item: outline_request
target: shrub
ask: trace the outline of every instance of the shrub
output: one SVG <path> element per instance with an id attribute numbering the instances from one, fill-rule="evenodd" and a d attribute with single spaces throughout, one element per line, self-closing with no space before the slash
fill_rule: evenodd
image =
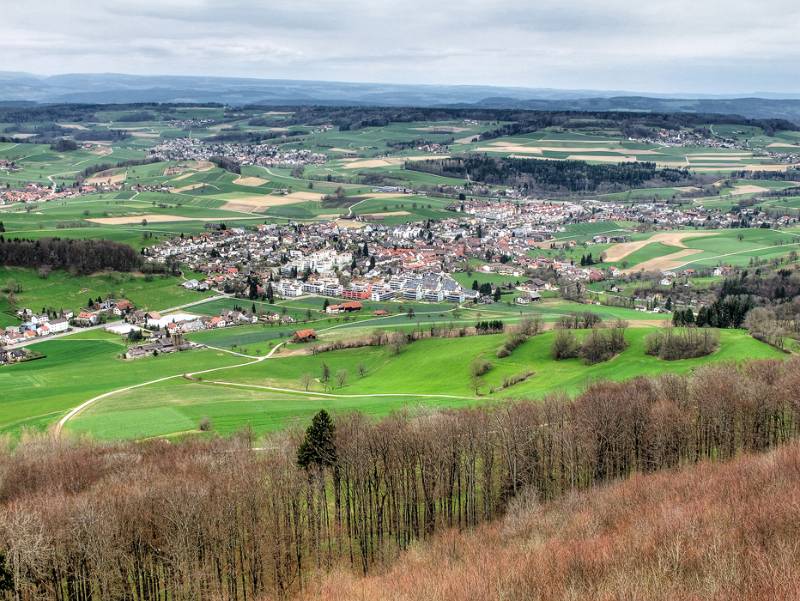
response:
<path id="1" fill-rule="evenodd" d="M 602 318 L 596 314 L 591 312 L 583 312 L 581 313 L 572 313 L 561 317 L 556 324 L 557 329 L 587 329 L 592 328 L 602 323 Z"/>
<path id="2" fill-rule="evenodd" d="M 579 356 L 588 364 L 592 364 L 607 361 L 627 347 L 627 343 L 624 337 L 624 327 L 619 326 L 609 329 L 592 329 L 589 334 L 584 340 L 579 351 Z"/>
<path id="3" fill-rule="evenodd" d="M 645 353 L 655 356 L 665 360 L 673 360 L 693 358 L 709 355 L 719 347 L 719 334 L 717 330 L 702 328 L 668 328 L 662 331 L 651 334 L 645 340 Z"/>
<path id="4" fill-rule="evenodd" d="M 551 350 L 552 357 L 556 360 L 560 360 L 578 357 L 580 346 L 573 332 L 566 329 L 557 329 L 555 333 Z"/>
<path id="5" fill-rule="evenodd" d="M 551 354 L 554 359 L 559 360 L 581 357 L 586 364 L 593 364 L 609 360 L 628 346 L 624 336 L 624 331 L 627 324 L 618 321 L 615 327 L 606 329 L 593 327 L 586 337 L 580 343 L 571 328 L 557 329 L 552 345 Z"/>

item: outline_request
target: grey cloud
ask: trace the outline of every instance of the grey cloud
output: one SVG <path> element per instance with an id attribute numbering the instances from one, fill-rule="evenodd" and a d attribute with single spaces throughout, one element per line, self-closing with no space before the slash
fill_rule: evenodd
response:
<path id="1" fill-rule="evenodd" d="M 73 0 L 29 0 L 24 3 L 4 3 L 0 34 L 3 68 L 43 73 L 96 71 L 179 74 L 197 74 L 411 83 L 456 83 L 655 91 L 744 92 L 759 88 L 765 91 L 798 91 L 800 4 L 789 0 L 599 0 L 285 0 L 82 0 L 78 9 Z"/>

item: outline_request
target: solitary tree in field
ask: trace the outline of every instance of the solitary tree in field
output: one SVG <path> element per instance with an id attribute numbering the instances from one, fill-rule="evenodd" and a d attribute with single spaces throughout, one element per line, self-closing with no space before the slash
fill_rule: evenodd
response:
<path id="1" fill-rule="evenodd" d="M 301 377 L 301 384 L 304 388 L 307 392 L 313 379 L 312 375 L 308 373 L 304 373 Z"/>
<path id="2" fill-rule="evenodd" d="M 339 369 L 336 374 L 336 378 L 338 387 L 341 388 L 346 384 L 348 373 L 346 369 Z"/>

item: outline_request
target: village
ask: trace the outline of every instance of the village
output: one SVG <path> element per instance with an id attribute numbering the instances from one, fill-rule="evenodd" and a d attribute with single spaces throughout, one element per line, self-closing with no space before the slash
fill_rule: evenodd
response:
<path id="1" fill-rule="evenodd" d="M 214 157 L 224 157 L 242 165 L 258 165 L 266 167 L 293 167 L 311 164 L 321 164 L 326 162 L 327 156 L 321 153 L 317 153 L 302 149 L 281 150 L 277 145 L 263 144 L 254 144 L 227 142 L 207 142 L 194 138 L 176 138 L 167 140 L 150 149 L 149 154 L 152 158 L 168 161 L 195 160 L 206 161 Z"/>
<path id="2" fill-rule="evenodd" d="M 355 229 L 341 220 L 321 223 L 259 224 L 255 229 L 225 228 L 187 237 L 175 238 L 145 251 L 150 262 L 179 262 L 206 276 L 183 283 L 186 288 L 200 291 L 211 290 L 253 298 L 292 298 L 308 294 L 356 300 L 412 300 L 459 303 L 484 300 L 492 294 L 462 288 L 452 277 L 453 272 L 468 271 L 471 259 L 483 263 L 480 271 L 528 279 L 535 272 L 540 286 L 530 285 L 523 292 L 532 293 L 558 282 L 598 281 L 619 276 L 619 268 L 600 269 L 593 264 L 601 259 L 599 251 L 591 261 L 560 260 L 554 251 L 575 249 L 576 241 L 563 233 L 570 224 L 600 222 L 634 222 L 651 231 L 690 227 L 720 229 L 735 226 L 743 216 L 701 207 L 681 208 L 665 202 L 630 204 L 590 201 L 579 204 L 570 202 L 465 200 L 448 208 L 461 216 L 441 220 L 390 225 L 372 221 L 363 222 Z M 630 231 L 618 230 L 596 235 L 586 245 L 590 256 L 592 245 L 628 242 Z"/>

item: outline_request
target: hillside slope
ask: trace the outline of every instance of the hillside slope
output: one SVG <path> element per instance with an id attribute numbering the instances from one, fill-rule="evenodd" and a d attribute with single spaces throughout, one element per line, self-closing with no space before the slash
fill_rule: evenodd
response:
<path id="1" fill-rule="evenodd" d="M 635 477 L 609 487 L 594 489 L 543 505 L 530 498 L 517 500 L 504 519 L 465 534 L 453 531 L 411 551 L 383 575 L 361 579 L 344 572 L 332 575 L 301 599 L 335 601 L 346 599 L 452 601 L 487 599 L 520 600 L 603 599 L 654 599 L 674 601 L 683 599 L 770 600 L 800 598 L 800 443 L 768 454 L 744 456 L 732 462 L 720 464 L 706 463 L 682 470 Z"/>

